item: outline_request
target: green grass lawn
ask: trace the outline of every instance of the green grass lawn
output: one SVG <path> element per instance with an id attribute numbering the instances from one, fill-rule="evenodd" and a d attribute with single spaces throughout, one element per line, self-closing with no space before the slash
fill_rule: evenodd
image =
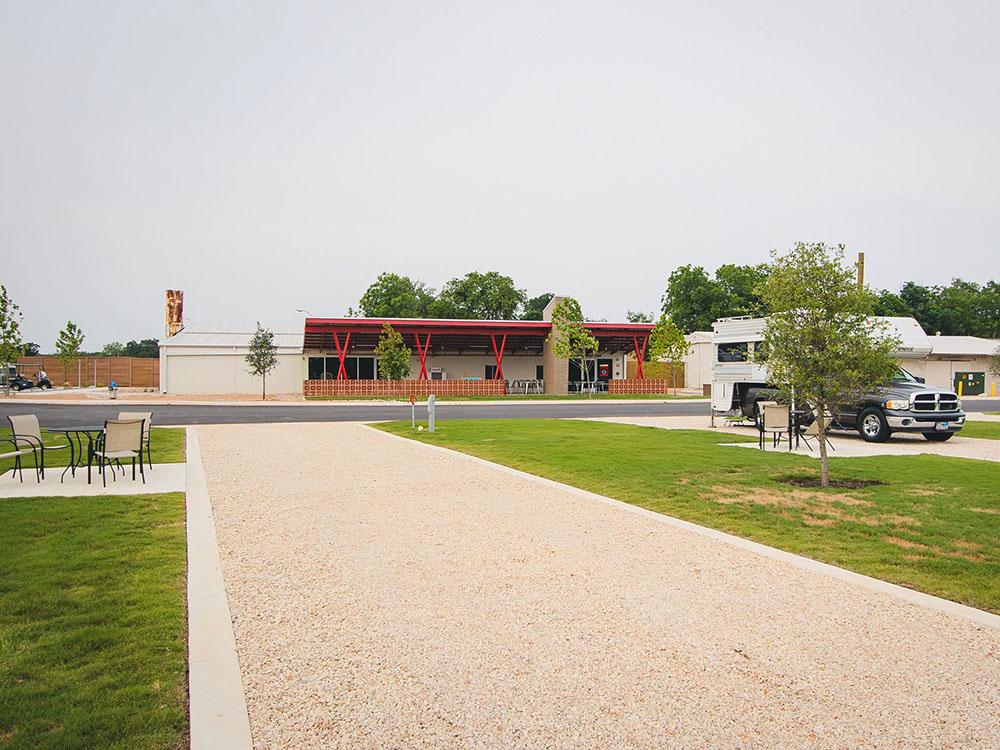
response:
<path id="1" fill-rule="evenodd" d="M 1000 475 L 996 463 L 936 456 L 889 456 L 831 459 L 834 480 L 876 480 L 883 484 L 856 489 L 811 489 L 788 484 L 790 477 L 818 477 L 818 463 L 812 458 L 722 446 L 718 443 L 755 442 L 757 438 L 707 431 L 676 431 L 597 422 L 550 420 L 440 420 L 435 434 L 412 432 L 408 422 L 379 424 L 380 429 L 465 452 L 630 503 L 899 584 L 995 612 L 1000 612 Z"/>
<path id="2" fill-rule="evenodd" d="M 152 427 L 150 445 L 153 463 L 177 463 L 185 461 L 185 430 L 181 428 L 162 428 Z M 45 467 L 66 467 L 70 457 L 70 449 L 47 451 L 45 458 Z M 65 435 L 48 433 L 42 430 L 43 442 L 48 446 L 68 444 Z M 31 455 L 22 457 L 25 481 L 34 481 L 33 459 Z M 14 467 L 14 459 L 2 459 L 0 463 L 0 474 L 8 471 Z M 11 433 L 9 427 L 0 429 L 0 439 L 9 440 Z M 10 443 L 0 443 L 0 454 L 14 450 Z M 83 446 L 87 447 L 85 438 Z M 47 472 L 46 477 L 51 478 Z"/>
<path id="3" fill-rule="evenodd" d="M 0 499 L 0 659 L 0 748 L 185 748 L 187 733 L 185 584 L 185 518 L 183 493 L 161 495 Z"/>
<path id="4" fill-rule="evenodd" d="M 1000 422 L 983 421 L 967 420 L 962 430 L 958 434 L 963 437 L 1000 440 Z"/>

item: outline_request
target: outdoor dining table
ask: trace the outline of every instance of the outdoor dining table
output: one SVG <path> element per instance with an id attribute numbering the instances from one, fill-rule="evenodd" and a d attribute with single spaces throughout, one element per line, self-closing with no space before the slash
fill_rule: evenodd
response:
<path id="1" fill-rule="evenodd" d="M 91 466 L 95 440 L 105 429 L 103 425 L 65 426 L 45 427 L 46 432 L 64 434 L 70 447 L 70 461 L 61 474 L 60 482 L 64 482 L 65 472 L 70 471 L 72 477 L 75 477 L 75 469 L 87 466 L 87 483 L 91 484 Z M 87 445 L 85 457 L 83 443 L 86 436 Z"/>

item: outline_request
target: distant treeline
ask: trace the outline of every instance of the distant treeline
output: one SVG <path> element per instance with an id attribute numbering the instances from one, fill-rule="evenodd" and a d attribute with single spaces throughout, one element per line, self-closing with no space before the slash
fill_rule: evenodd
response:
<path id="1" fill-rule="evenodd" d="M 146 339 L 139 341 L 132 340 L 126 343 L 114 342 L 107 344 L 99 351 L 87 352 L 81 351 L 78 356 L 117 357 L 155 358 L 159 357 L 159 346 L 158 339 Z M 32 342 L 24 342 L 23 351 L 24 356 L 37 356 L 41 354 L 39 345 Z"/>
<path id="2" fill-rule="evenodd" d="M 994 280 L 981 284 L 954 278 L 947 286 L 926 286 L 907 281 L 898 292 L 883 290 L 875 292 L 875 314 L 884 316 L 914 317 L 928 334 L 967 335 L 1000 339 L 1000 283 Z M 721 317 L 749 315 L 755 317 L 768 315 L 768 309 L 756 291 L 768 273 L 768 265 L 722 265 L 712 277 L 700 266 L 687 265 L 677 268 L 669 277 L 662 307 L 684 331 L 711 330 L 712 322 Z"/>
<path id="3" fill-rule="evenodd" d="M 531 297 L 509 277 L 495 272 L 474 272 L 450 280 L 439 292 L 409 277 L 385 272 L 362 295 L 358 308 L 349 310 L 347 314 L 371 317 L 540 320 L 544 308 L 554 295 L 548 292 Z M 948 286 L 925 286 L 907 281 L 898 292 L 883 290 L 875 292 L 875 315 L 915 317 L 928 334 L 961 335 L 1000 338 L 1000 282 L 990 281 L 983 285 L 954 278 Z M 661 307 L 686 334 L 696 330 L 711 330 L 712 323 L 719 318 L 744 315 L 758 317 L 768 315 L 768 309 L 756 290 L 769 273 L 767 264 L 749 265 L 726 264 L 721 266 L 711 276 L 702 266 L 684 265 L 674 270 L 669 276 Z M 635 321 L 652 321 L 652 314 L 629 310 L 626 318 Z"/>

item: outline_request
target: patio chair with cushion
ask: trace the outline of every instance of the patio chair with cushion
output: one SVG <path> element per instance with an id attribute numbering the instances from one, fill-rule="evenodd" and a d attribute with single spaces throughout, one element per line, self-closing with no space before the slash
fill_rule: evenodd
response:
<path id="1" fill-rule="evenodd" d="M 145 449 L 147 462 L 150 469 L 152 469 L 150 446 L 150 436 L 151 430 L 152 412 L 120 412 L 118 416 L 118 421 L 130 421 L 141 420 L 144 422 L 143 439 L 143 444 Z"/>
<path id="2" fill-rule="evenodd" d="M 29 449 L 36 452 L 36 469 L 40 479 L 45 479 L 45 455 L 47 451 L 61 450 L 70 447 L 66 445 L 45 445 L 41 436 L 41 429 L 36 415 L 14 415 L 8 417 L 16 449 L 21 450 Z"/>
<path id="3" fill-rule="evenodd" d="M 818 421 L 814 419 L 806 429 L 801 432 L 801 436 L 810 452 L 813 450 L 809 440 L 818 438 L 819 430 L 819 425 Z M 828 427 L 834 418 L 828 412 L 825 417 L 825 421 Z M 836 450 L 834 444 L 828 438 L 827 444 L 831 449 Z"/>
<path id="4" fill-rule="evenodd" d="M 121 459 L 130 459 L 132 464 L 132 479 L 135 480 L 136 458 L 139 458 L 139 469 L 143 484 L 145 483 L 142 453 L 144 426 L 143 420 L 132 420 L 128 421 L 108 420 L 93 456 L 99 462 L 98 466 L 105 488 L 108 469 L 112 472 L 113 478 L 117 480 L 115 466 L 124 469 L 121 464 Z"/>
<path id="5" fill-rule="evenodd" d="M 759 427 L 759 446 L 763 451 L 765 434 L 772 434 L 773 447 L 777 447 L 782 434 L 787 434 L 788 444 L 791 451 L 790 408 L 787 404 L 770 403 L 763 406 L 763 418 Z"/>
<path id="6" fill-rule="evenodd" d="M 11 477 L 18 476 L 23 484 L 23 470 L 21 461 L 21 457 L 30 454 L 34 454 L 35 458 L 36 481 L 40 481 L 37 454 L 34 449 L 17 449 L 17 443 L 12 439 L 5 439 L 0 440 L 3 443 L 8 443 L 15 448 L 13 451 L 0 453 L 0 460 L 14 458 L 15 461 Z"/>

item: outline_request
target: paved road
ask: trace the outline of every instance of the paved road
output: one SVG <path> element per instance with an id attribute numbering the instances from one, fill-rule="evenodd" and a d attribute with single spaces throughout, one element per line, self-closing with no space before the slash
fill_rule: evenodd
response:
<path id="1" fill-rule="evenodd" d="M 44 426 L 95 424 L 116 416 L 119 410 L 151 409 L 155 414 L 155 422 L 160 425 L 364 421 L 410 419 L 409 405 L 363 405 L 339 403 L 273 405 L 153 404 L 148 405 L 99 403 L 95 404 L 20 404 L 3 401 L 0 405 L 0 425 L 11 414 L 35 413 Z M 709 416 L 709 403 L 701 401 L 687 401 L 624 403 L 605 401 L 589 403 L 540 401 L 532 404 L 486 404 L 447 402 L 438 404 L 439 419 L 553 418 L 566 417 L 602 417 Z M 964 405 L 968 412 L 1000 411 L 1000 399 L 967 401 Z M 425 417 L 426 409 L 418 405 L 417 414 Z"/>

